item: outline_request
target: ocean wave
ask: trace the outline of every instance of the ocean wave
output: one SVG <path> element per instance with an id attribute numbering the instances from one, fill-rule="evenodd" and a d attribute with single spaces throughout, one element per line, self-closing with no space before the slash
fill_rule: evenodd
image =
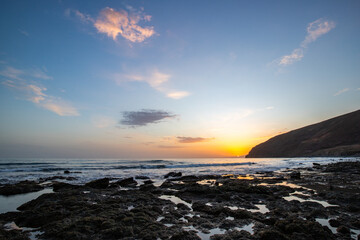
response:
<path id="1" fill-rule="evenodd" d="M 0 163 L 0 166 L 14 166 L 29 165 L 48 165 L 53 163 L 41 162 L 6 162 L 4 163 Z"/>
<path id="2" fill-rule="evenodd" d="M 6 168 L 0 169 L 0 172 L 62 172 L 66 170 L 71 171 L 105 171 L 120 170 L 143 169 L 163 169 L 167 168 L 171 169 L 178 168 L 190 168 L 213 167 L 219 167 L 236 166 L 251 165 L 256 163 L 251 162 L 233 163 L 199 163 L 183 164 L 180 162 L 173 162 L 170 164 L 143 164 L 124 165 L 120 165 L 115 164 L 112 166 L 99 167 L 98 165 L 93 165 L 93 164 L 76 167 L 67 166 L 65 167 L 53 167 L 49 166 L 43 167 L 33 167 L 29 166 L 28 168 Z M 159 163 L 163 163 L 163 160 L 155 160 Z M 157 163 L 153 161 L 152 161 L 152 163 Z"/>

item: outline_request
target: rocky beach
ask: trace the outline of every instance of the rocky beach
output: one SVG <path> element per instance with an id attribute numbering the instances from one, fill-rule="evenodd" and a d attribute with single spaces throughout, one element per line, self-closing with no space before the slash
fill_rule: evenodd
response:
<path id="1" fill-rule="evenodd" d="M 155 183 L 146 176 L 134 176 L 134 178 L 116 179 L 102 178 L 80 185 L 70 184 L 71 180 L 66 175 L 32 181 L 24 181 L 14 184 L 3 184 L 0 188 L 0 195 L 11 197 L 15 194 L 22 194 L 52 188 L 53 192 L 47 193 L 18 207 L 17 211 L 6 212 L 0 215 L 0 239 L 212 239 L 360 239 L 360 161 L 352 161 L 322 165 L 315 163 L 312 167 L 292 169 L 276 172 L 260 172 L 249 175 L 205 175 L 199 176 L 191 175 L 183 176 L 181 172 L 169 172 L 162 183 Z M 68 183 L 62 181 L 68 179 Z"/>

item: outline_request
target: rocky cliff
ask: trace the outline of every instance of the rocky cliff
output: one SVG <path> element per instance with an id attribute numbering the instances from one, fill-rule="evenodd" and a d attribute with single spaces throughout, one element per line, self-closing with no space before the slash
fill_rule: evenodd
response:
<path id="1" fill-rule="evenodd" d="M 343 115 L 318 123 L 288 132 L 274 137 L 265 142 L 258 145 L 253 148 L 246 157 L 249 158 L 287 157 L 307 157 L 350 156 L 360 156 L 360 110 Z"/>

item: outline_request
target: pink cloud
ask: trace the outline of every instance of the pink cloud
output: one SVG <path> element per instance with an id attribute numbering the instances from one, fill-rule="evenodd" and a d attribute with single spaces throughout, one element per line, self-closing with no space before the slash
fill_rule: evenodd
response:
<path id="1" fill-rule="evenodd" d="M 101 11 L 97 19 L 94 24 L 98 31 L 105 34 L 109 37 L 113 38 L 115 41 L 119 35 L 132 42 L 143 42 L 148 38 L 155 34 L 155 32 L 152 26 L 144 27 L 137 24 L 142 20 L 147 21 L 151 21 L 151 16 L 147 15 L 143 16 L 138 13 L 134 13 L 130 14 L 126 11 L 122 9 L 118 11 L 108 7 Z"/>

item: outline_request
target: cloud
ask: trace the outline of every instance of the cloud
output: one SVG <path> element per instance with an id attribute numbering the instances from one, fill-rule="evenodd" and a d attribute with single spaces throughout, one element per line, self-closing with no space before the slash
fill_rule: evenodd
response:
<path id="1" fill-rule="evenodd" d="M 340 90 L 333 95 L 333 96 L 337 96 L 346 92 L 350 90 L 349 88 L 345 88 L 341 90 Z"/>
<path id="2" fill-rule="evenodd" d="M 115 75 L 114 77 L 116 82 L 119 84 L 123 82 L 144 82 L 148 83 L 151 87 L 158 91 L 163 93 L 168 97 L 174 99 L 180 99 L 190 95 L 190 93 L 186 91 L 179 91 L 170 89 L 165 86 L 164 85 L 169 81 L 172 76 L 168 74 L 164 73 L 161 72 L 156 69 L 153 69 L 149 74 L 145 75 L 132 74 L 124 75 Z"/>
<path id="3" fill-rule="evenodd" d="M 327 21 L 321 18 L 309 24 L 307 28 L 307 35 L 304 41 L 302 42 L 301 46 L 305 48 L 306 48 L 308 44 L 314 41 L 321 36 L 327 33 L 332 29 L 335 28 L 335 23 L 331 21 Z"/>
<path id="4" fill-rule="evenodd" d="M 38 69 L 32 70 L 22 70 L 7 66 L 4 70 L 0 71 L 0 75 L 5 79 L 1 83 L 9 88 L 17 90 L 26 100 L 32 102 L 38 106 L 53 112 L 61 116 L 78 116 L 79 114 L 77 110 L 70 104 L 59 98 L 46 94 L 47 89 L 35 81 L 31 81 L 27 79 L 29 77 L 35 79 L 53 79 L 42 71 Z"/>
<path id="5" fill-rule="evenodd" d="M 48 80 L 53 79 L 51 76 L 47 75 L 46 71 L 42 70 L 38 68 L 35 68 L 24 70 L 17 69 L 13 67 L 9 66 L 6 67 L 6 68 L 1 71 L 0 70 L 0 75 L 7 78 L 19 80 L 23 80 L 25 78 L 23 77 L 28 77 L 38 79 Z"/>
<path id="6" fill-rule="evenodd" d="M 303 49 L 299 48 L 298 48 L 294 50 L 293 51 L 290 55 L 283 56 L 280 60 L 279 64 L 282 65 L 288 65 L 293 63 L 302 59 L 304 55 L 303 54 Z"/>
<path id="7" fill-rule="evenodd" d="M 310 23 L 307 28 L 307 34 L 305 38 L 302 42 L 300 48 L 298 48 L 294 49 L 292 53 L 290 55 L 286 55 L 280 58 L 281 59 L 277 61 L 279 66 L 284 66 L 289 65 L 297 61 L 301 60 L 304 56 L 304 49 L 308 47 L 308 44 L 315 41 L 321 36 L 327 33 L 332 29 L 335 28 L 335 23 L 332 21 L 328 21 L 321 18 L 315 21 Z"/>
<path id="8" fill-rule="evenodd" d="M 37 104 L 43 108 L 44 108 L 57 114 L 60 116 L 79 116 L 79 114 L 76 108 L 75 108 L 68 103 L 60 99 L 55 98 L 51 97 L 47 97 L 44 101 L 39 102 L 39 104 Z"/>
<path id="9" fill-rule="evenodd" d="M 81 22 L 86 23 L 94 23 L 95 21 L 90 15 L 83 13 L 78 10 L 72 9 L 67 9 L 65 10 L 65 14 L 67 17 L 71 17 L 74 16 L 80 20 Z"/>
<path id="10" fill-rule="evenodd" d="M 166 95 L 167 97 L 175 99 L 180 99 L 185 97 L 189 95 L 190 95 L 190 93 L 185 91 L 175 91 L 173 92 L 168 92 Z"/>
<path id="11" fill-rule="evenodd" d="M 195 137 L 177 137 L 179 143 L 192 143 L 207 142 L 212 140 L 215 138 L 211 138 Z"/>
<path id="12" fill-rule="evenodd" d="M 118 11 L 108 7 L 102 10 L 94 24 L 98 32 L 106 34 L 109 37 L 113 38 L 115 41 L 119 35 L 132 42 L 142 42 L 155 34 L 155 32 L 152 26 L 142 27 L 138 24 L 141 20 L 148 21 L 152 20 L 150 15 L 145 15 L 141 12 L 137 12 L 133 11 L 128 12 L 122 9 Z"/>
<path id="13" fill-rule="evenodd" d="M 165 111 L 160 110 L 142 109 L 144 110 L 136 111 L 126 111 L 122 113 L 123 117 L 120 121 L 119 123 L 123 125 L 127 125 L 133 127 L 145 126 L 149 124 L 162 122 L 161 121 L 161 120 L 174 118 L 177 116 L 175 115 Z"/>

